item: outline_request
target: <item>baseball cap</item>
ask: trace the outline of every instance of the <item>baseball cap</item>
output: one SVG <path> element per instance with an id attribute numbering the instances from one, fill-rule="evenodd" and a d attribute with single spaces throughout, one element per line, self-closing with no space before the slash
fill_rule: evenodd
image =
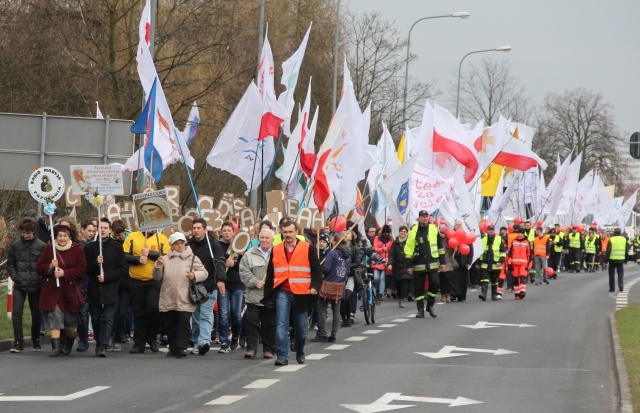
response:
<path id="1" fill-rule="evenodd" d="M 418 216 L 420 217 L 425 216 L 429 216 L 429 214 L 427 210 L 420 210 Z"/>
<path id="2" fill-rule="evenodd" d="M 488 227 L 487 225 L 487 230 L 495 230 L 495 226 L 491 225 L 489 225 Z"/>

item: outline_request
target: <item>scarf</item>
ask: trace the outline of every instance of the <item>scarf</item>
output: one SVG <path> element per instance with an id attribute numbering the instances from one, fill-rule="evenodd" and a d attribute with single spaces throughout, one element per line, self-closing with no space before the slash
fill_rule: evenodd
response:
<path id="1" fill-rule="evenodd" d="M 64 246 L 59 246 L 56 239 L 55 241 L 54 239 L 54 245 L 56 250 L 61 251 L 66 251 L 72 248 L 73 243 L 70 239 L 69 242 Z"/>

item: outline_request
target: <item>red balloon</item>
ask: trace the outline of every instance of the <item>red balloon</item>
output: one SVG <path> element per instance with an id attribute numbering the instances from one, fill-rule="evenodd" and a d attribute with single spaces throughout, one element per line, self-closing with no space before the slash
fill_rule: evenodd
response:
<path id="1" fill-rule="evenodd" d="M 517 217 L 513 219 L 513 222 L 516 224 L 521 224 L 523 222 L 522 218 Z"/>
<path id="2" fill-rule="evenodd" d="M 511 233 L 509 234 L 513 233 L 514 229 L 513 224 L 508 224 L 508 233 Z"/>
<path id="3" fill-rule="evenodd" d="M 449 239 L 455 238 L 455 231 L 451 229 L 447 229 L 449 230 L 446 230 L 445 234 L 448 240 Z"/>
<path id="4" fill-rule="evenodd" d="M 470 249 L 469 245 L 465 244 L 463 244 L 459 246 L 459 251 L 461 255 L 465 256 L 469 254 L 470 253 Z"/>
<path id="5" fill-rule="evenodd" d="M 473 244 L 475 241 L 477 237 L 476 234 L 472 233 L 467 233 L 465 236 L 465 244 Z"/>
<path id="6" fill-rule="evenodd" d="M 545 271 L 547 276 L 553 276 L 555 273 L 553 269 L 554 268 L 548 267 L 547 267 Z"/>
<path id="7" fill-rule="evenodd" d="M 460 244 L 459 240 L 456 238 L 452 238 L 448 239 L 448 246 L 453 249 L 457 248 Z"/>
<path id="8" fill-rule="evenodd" d="M 465 233 L 464 229 L 460 228 L 459 229 L 455 231 L 455 238 L 457 238 L 460 243 L 463 243 L 465 238 L 466 233 Z"/>
<path id="9" fill-rule="evenodd" d="M 537 222 L 536 220 L 536 225 L 537 227 L 541 227 L 543 226 L 543 222 L 542 220 L 538 220 Z"/>
<path id="10" fill-rule="evenodd" d="M 339 215 L 335 217 L 330 220 L 330 227 L 333 232 L 340 232 L 345 230 L 347 225 L 347 222 L 344 216 Z"/>
<path id="11" fill-rule="evenodd" d="M 489 220 L 485 220 L 480 223 L 480 228 L 481 232 L 486 233 L 487 233 L 488 230 L 487 229 L 488 226 L 493 225 L 493 222 Z"/>

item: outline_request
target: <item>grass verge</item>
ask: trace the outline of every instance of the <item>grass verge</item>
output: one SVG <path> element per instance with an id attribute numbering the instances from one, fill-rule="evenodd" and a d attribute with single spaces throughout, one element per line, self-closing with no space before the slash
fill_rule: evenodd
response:
<path id="1" fill-rule="evenodd" d="M 12 320 L 7 317 L 7 287 L 3 285 L 0 289 L 0 340 L 11 339 L 13 338 L 13 333 Z M 30 336 L 31 317 L 31 313 L 27 302 L 25 302 L 25 306 L 23 314 L 23 331 L 25 336 Z"/>
<path id="2" fill-rule="evenodd" d="M 640 411 L 640 329 L 637 328 L 640 323 L 640 303 L 635 303 L 619 310 L 615 314 L 618 332 L 619 334 L 628 376 L 628 383 L 630 390 L 634 411 Z"/>

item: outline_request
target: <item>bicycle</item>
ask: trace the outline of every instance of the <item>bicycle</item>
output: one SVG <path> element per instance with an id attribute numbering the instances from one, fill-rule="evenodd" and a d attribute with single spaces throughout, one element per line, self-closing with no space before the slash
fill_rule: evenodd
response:
<path id="1" fill-rule="evenodd" d="M 361 304 L 360 309 L 363 313 L 367 325 L 375 323 L 375 310 L 376 304 L 380 304 L 377 301 L 373 283 L 373 269 L 368 268 L 363 279 L 362 306 Z"/>

